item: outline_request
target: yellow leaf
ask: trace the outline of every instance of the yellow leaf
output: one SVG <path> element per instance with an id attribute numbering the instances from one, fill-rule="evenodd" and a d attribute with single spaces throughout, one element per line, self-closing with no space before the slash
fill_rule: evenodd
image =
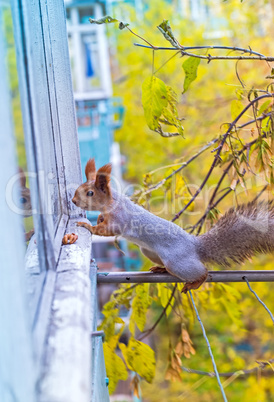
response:
<path id="1" fill-rule="evenodd" d="M 155 355 L 153 350 L 147 345 L 141 342 L 134 339 L 135 338 L 130 338 L 129 342 L 127 347 L 119 345 L 121 349 L 126 362 L 129 368 L 137 373 L 148 382 L 151 383 L 155 375 Z"/>
<path id="2" fill-rule="evenodd" d="M 271 100 L 266 100 L 261 106 L 259 109 L 258 114 L 259 116 L 268 109 L 269 106 L 271 102 Z"/>
<path id="3" fill-rule="evenodd" d="M 126 380 L 128 376 L 128 373 L 124 363 L 120 357 L 115 354 L 115 353 L 108 344 L 109 343 L 104 342 L 103 346 L 105 362 L 107 375 L 109 378 L 109 392 L 111 395 L 114 391 L 119 380 Z"/>
<path id="4" fill-rule="evenodd" d="M 166 307 L 170 299 L 172 292 L 167 286 L 166 284 L 157 283 L 158 295 L 160 299 L 161 303 L 161 304 L 164 308 Z M 174 303 L 174 299 L 173 297 L 169 305 L 166 310 L 166 315 L 168 316 L 172 310 L 172 307 Z"/>
<path id="5" fill-rule="evenodd" d="M 234 121 L 237 116 L 242 112 L 243 108 L 242 102 L 238 100 L 233 100 L 231 103 L 231 117 L 233 121 Z"/>
<path id="6" fill-rule="evenodd" d="M 184 70 L 185 74 L 184 86 L 184 90 L 183 93 L 185 93 L 188 89 L 190 85 L 197 77 L 197 73 L 198 67 L 200 63 L 200 59 L 195 57 L 189 57 L 183 64 L 182 66 Z"/>
<path id="7" fill-rule="evenodd" d="M 146 317 L 147 311 L 150 305 L 152 300 L 149 294 L 149 290 L 150 284 L 146 283 L 145 284 L 141 284 L 136 287 L 136 293 L 134 298 L 132 302 L 132 311 L 130 319 L 129 328 L 130 332 L 134 335 L 135 325 L 136 324 L 139 330 L 143 332 L 146 322 Z"/>
<path id="8" fill-rule="evenodd" d="M 167 88 L 164 82 L 158 78 L 154 76 L 147 78 L 144 82 L 142 86 L 142 102 L 144 110 L 146 120 L 149 128 L 153 130 L 157 129 L 159 125 L 158 121 L 161 115 L 164 108 L 168 105 L 167 94 Z"/>

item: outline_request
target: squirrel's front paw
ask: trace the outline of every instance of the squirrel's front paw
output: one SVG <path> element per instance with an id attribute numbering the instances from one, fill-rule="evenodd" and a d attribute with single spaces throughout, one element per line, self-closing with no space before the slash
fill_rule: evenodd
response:
<path id="1" fill-rule="evenodd" d="M 85 222 L 78 222 L 75 224 L 79 227 L 83 227 L 89 230 L 90 230 L 90 229 L 92 226 Z"/>
<path id="2" fill-rule="evenodd" d="M 25 240 L 26 242 L 30 241 L 31 238 L 34 234 L 34 229 L 30 230 L 30 231 L 25 233 Z"/>
<path id="3" fill-rule="evenodd" d="M 93 229 L 94 227 L 89 224 L 85 222 L 78 222 L 75 224 L 79 227 L 83 227 L 90 231 L 92 233 L 93 233 Z"/>
<path id="4" fill-rule="evenodd" d="M 67 245 L 67 244 L 71 244 L 75 243 L 78 238 L 78 237 L 79 236 L 74 233 L 70 233 L 72 234 L 67 234 L 63 237 L 62 244 Z"/>
<path id="5" fill-rule="evenodd" d="M 88 223 L 82 222 L 77 222 L 76 225 L 81 227 L 85 227 L 87 224 Z"/>

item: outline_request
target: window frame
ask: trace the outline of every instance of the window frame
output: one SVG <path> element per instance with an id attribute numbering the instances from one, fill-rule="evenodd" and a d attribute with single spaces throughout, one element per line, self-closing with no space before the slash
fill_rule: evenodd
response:
<path id="1" fill-rule="evenodd" d="M 28 275 L 28 289 L 33 342 L 34 363 L 38 373 L 38 391 L 41 401 L 60 400 L 72 401 L 79 400 L 86 402 L 90 401 L 91 391 L 91 318 L 95 310 L 95 301 L 91 302 L 91 281 L 96 284 L 96 274 L 90 275 L 91 245 L 91 236 L 89 232 L 76 226 L 77 221 L 87 221 L 85 213 L 74 205 L 71 200 L 75 190 L 82 182 L 81 167 L 71 75 L 64 2 L 59 0 L 11 0 L 21 102 L 28 167 L 29 172 L 36 172 L 30 176 L 30 187 L 33 207 L 39 211 L 34 217 L 35 236 L 31 239 L 26 256 L 26 268 Z M 62 210 L 57 226 L 53 226 L 51 217 L 47 213 L 47 209 L 42 172 L 46 169 L 42 159 L 44 151 L 42 137 L 52 135 L 54 146 L 49 152 L 55 152 L 57 178 Z M 61 246 L 64 233 L 78 232 L 77 244 Z M 67 349 L 60 347 L 60 338 Z M 66 361 L 66 371 L 60 368 Z M 74 310 L 75 302 L 79 309 Z M 56 371 L 58 364 L 60 369 Z"/>

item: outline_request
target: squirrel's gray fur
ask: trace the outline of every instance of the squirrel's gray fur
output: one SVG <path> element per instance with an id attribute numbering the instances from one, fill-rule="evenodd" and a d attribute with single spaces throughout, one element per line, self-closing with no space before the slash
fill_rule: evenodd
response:
<path id="1" fill-rule="evenodd" d="M 274 202 L 254 202 L 241 205 L 236 208 L 232 208 L 206 233 L 198 237 L 189 234 L 177 225 L 169 221 L 160 218 L 134 203 L 127 197 L 117 193 L 110 188 L 110 179 L 111 165 L 107 164 L 96 172 L 94 159 L 87 163 L 86 170 L 87 182 L 81 185 L 76 191 L 72 201 L 78 206 L 86 210 L 99 210 L 103 213 L 98 217 L 97 226 L 92 226 L 82 222 L 78 222 L 79 226 L 85 227 L 93 233 L 105 236 L 120 235 L 139 246 L 144 255 L 158 266 L 152 267 L 153 271 L 165 269 L 186 283 L 183 291 L 198 288 L 205 280 L 207 276 L 207 269 L 204 264 L 213 263 L 224 266 L 228 266 L 232 263 L 240 263 L 258 253 L 274 252 Z"/>

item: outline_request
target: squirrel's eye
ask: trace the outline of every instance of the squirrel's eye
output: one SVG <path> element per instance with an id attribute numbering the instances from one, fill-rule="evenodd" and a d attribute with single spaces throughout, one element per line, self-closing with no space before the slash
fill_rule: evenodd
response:
<path id="1" fill-rule="evenodd" d="M 88 191 L 87 194 L 87 196 L 93 196 L 94 192 L 92 191 Z"/>
<path id="2" fill-rule="evenodd" d="M 27 201 L 27 199 L 23 197 L 22 198 L 21 196 L 20 201 L 21 204 L 25 204 Z"/>

